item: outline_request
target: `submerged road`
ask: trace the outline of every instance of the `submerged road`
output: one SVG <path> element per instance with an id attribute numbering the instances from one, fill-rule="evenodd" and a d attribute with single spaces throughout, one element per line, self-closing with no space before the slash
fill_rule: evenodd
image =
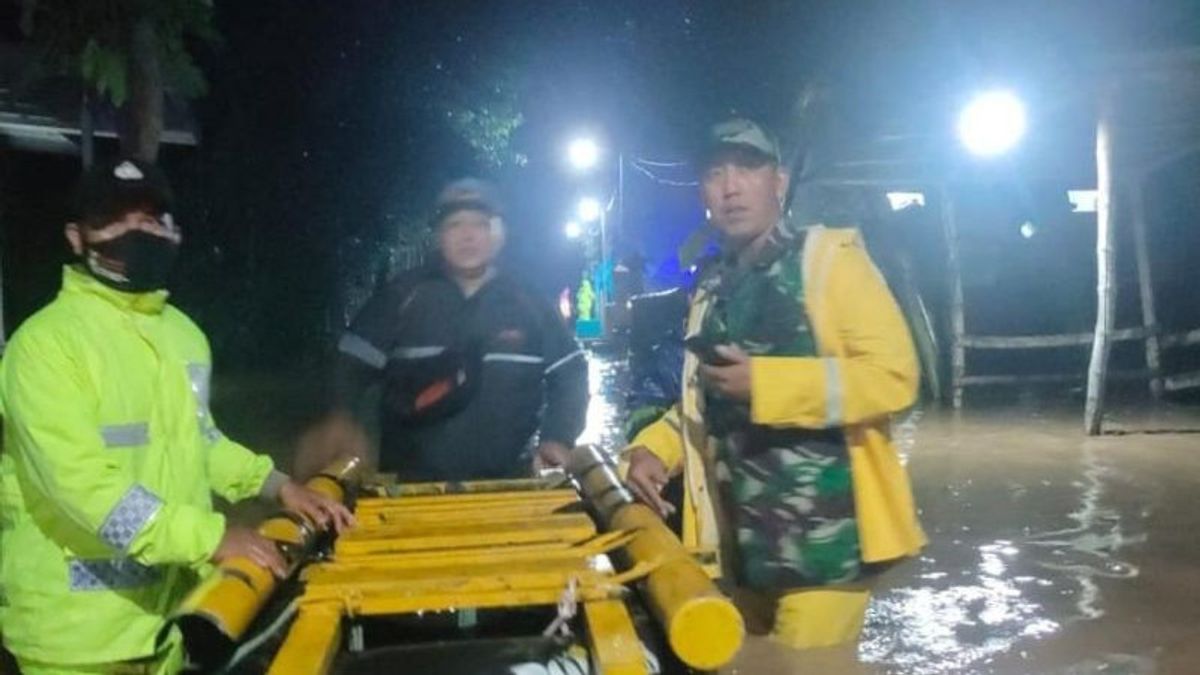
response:
<path id="1" fill-rule="evenodd" d="M 1200 493 L 1200 436 L 1192 434 L 1133 434 L 1089 439 L 1082 435 L 1079 411 L 1069 406 L 1057 411 L 1025 400 L 1010 407 L 959 414 L 937 410 L 917 410 L 896 423 L 895 434 L 909 465 L 930 544 L 919 557 L 899 565 L 880 576 L 858 652 L 861 672 L 901 675 L 968 673 L 1082 675 L 1092 673 L 1185 675 L 1200 672 Z M 617 449 L 622 443 L 626 363 L 610 356 L 591 356 L 593 398 L 583 441 Z M 756 673 L 752 661 L 740 670 Z M 1189 422 L 1200 427 L 1200 413 Z"/>
<path id="2" fill-rule="evenodd" d="M 856 657 L 857 672 L 890 675 L 950 674 L 1049 675 L 1194 675 L 1200 666 L 1200 435 L 1184 433 L 1130 434 L 1087 439 L 1082 433 L 1081 412 L 1075 405 L 1047 406 L 1026 397 L 1006 407 L 976 405 L 960 415 L 932 408 L 919 409 L 896 423 L 896 436 L 910 468 L 930 544 L 919 557 L 897 565 L 876 580 L 875 595 Z M 218 383 L 217 415 L 224 431 L 254 447 L 271 451 L 286 468 L 297 422 L 280 413 L 302 408 L 306 387 L 274 380 Z M 628 376 L 624 360 L 593 353 L 590 362 L 593 396 L 583 441 L 614 449 L 623 445 L 624 398 Z M 1114 418 L 1110 428 L 1200 429 L 1200 413 L 1186 409 L 1167 418 Z M 788 673 L 750 654 L 736 673 Z M 793 673 L 856 672 L 852 669 L 797 663 Z M 252 509 L 241 517 L 262 515 Z"/>

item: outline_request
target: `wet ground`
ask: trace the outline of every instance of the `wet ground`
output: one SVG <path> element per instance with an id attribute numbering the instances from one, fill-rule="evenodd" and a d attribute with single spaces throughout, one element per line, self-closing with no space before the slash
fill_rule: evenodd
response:
<path id="1" fill-rule="evenodd" d="M 1082 415 L 1078 407 L 1048 408 L 1025 396 L 1017 402 L 955 414 L 932 409 L 918 410 L 897 425 L 897 435 L 908 460 L 930 544 L 920 557 L 890 570 L 880 580 L 857 656 L 863 671 L 899 675 L 966 673 L 1076 675 L 1103 673 L 1131 675 L 1200 673 L 1200 435 L 1169 431 L 1200 428 L 1200 411 L 1181 409 L 1115 416 L 1108 427 L 1130 433 L 1089 439 L 1082 435 Z M 583 442 L 620 446 L 624 365 L 617 360 L 592 359 L 593 402 Z M 246 421 L 234 414 L 235 426 L 281 457 L 287 454 L 283 431 L 294 419 L 267 431 L 262 415 Z M 246 401 L 262 401 L 270 394 L 249 386 Z M 230 411 L 239 410 L 236 396 L 226 402 Z"/>

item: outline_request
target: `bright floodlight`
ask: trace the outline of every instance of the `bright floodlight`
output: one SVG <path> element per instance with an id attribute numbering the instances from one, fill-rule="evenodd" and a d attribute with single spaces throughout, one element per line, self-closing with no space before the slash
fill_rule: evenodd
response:
<path id="1" fill-rule="evenodd" d="M 589 169 L 596 165 L 599 159 L 600 151 L 599 147 L 594 140 L 587 138 L 580 138 L 571 142 L 568 148 L 568 157 L 569 161 L 574 168 L 581 171 Z"/>
<path id="2" fill-rule="evenodd" d="M 925 197 L 924 193 L 918 192 L 887 192 L 886 196 L 893 211 L 899 211 L 909 207 L 918 206 L 922 207 L 925 206 Z"/>
<path id="3" fill-rule="evenodd" d="M 1072 205 L 1074 213 L 1096 213 L 1098 205 L 1098 190 L 1068 190 L 1068 200 Z"/>
<path id="4" fill-rule="evenodd" d="M 592 222 L 597 220 L 601 217 L 602 208 L 600 202 L 594 198 L 587 197 L 580 200 L 578 205 L 577 214 L 580 220 L 584 222 Z"/>
<path id="5" fill-rule="evenodd" d="M 1026 118 L 1024 106 L 1012 92 L 1000 90 L 987 92 L 979 95 L 965 107 L 959 118 L 958 130 L 961 141 L 972 153 L 982 156 L 995 156 L 1010 150 L 1022 137 L 1026 129 Z"/>
<path id="6" fill-rule="evenodd" d="M 570 239 L 576 239 L 582 236 L 583 230 L 582 226 L 577 221 L 569 221 L 564 227 L 565 235 Z"/>
<path id="7" fill-rule="evenodd" d="M 1021 235 L 1026 239 L 1032 238 L 1037 232 L 1036 226 L 1030 221 L 1026 221 L 1021 225 L 1020 230 Z"/>

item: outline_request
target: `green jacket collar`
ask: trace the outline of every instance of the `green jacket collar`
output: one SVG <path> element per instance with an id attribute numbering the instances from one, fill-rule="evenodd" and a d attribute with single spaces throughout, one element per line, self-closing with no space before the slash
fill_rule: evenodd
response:
<path id="1" fill-rule="evenodd" d="M 736 252 L 724 246 L 707 271 L 701 274 L 698 286 L 711 292 L 716 290 L 719 285 L 742 278 L 748 274 L 761 274 L 767 272 L 774 263 L 785 255 L 795 251 L 803 244 L 803 238 L 792 230 L 785 219 L 781 218 L 772 229 L 765 244 L 745 267 L 739 267 Z"/>
<path id="2" fill-rule="evenodd" d="M 103 284 L 77 265 L 65 265 L 63 273 L 62 293 L 74 293 L 98 297 L 122 310 L 151 315 L 161 314 L 167 303 L 169 291 L 161 290 L 143 293 L 130 293 L 113 289 Z"/>

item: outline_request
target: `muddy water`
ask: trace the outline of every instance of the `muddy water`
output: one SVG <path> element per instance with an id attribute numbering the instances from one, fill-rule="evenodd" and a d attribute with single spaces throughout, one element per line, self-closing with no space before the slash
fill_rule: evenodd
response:
<path id="1" fill-rule="evenodd" d="M 921 557 L 887 574 L 873 604 L 859 651 L 860 659 L 884 673 L 1198 673 L 1200 664 L 1191 661 L 1200 651 L 1190 645 L 1200 633 L 1200 513 L 1195 498 L 1200 492 L 1200 436 L 1185 434 L 1126 435 L 1089 439 L 1082 436 L 1078 410 L 1049 410 L 1028 405 L 967 414 L 927 413 L 900 431 L 931 543 Z"/>
<path id="2" fill-rule="evenodd" d="M 907 457 L 930 544 L 919 558 L 903 563 L 880 577 L 857 655 L 828 666 L 799 667 L 793 672 L 848 672 L 857 660 L 859 671 L 901 675 L 967 673 L 1076 675 L 1103 673 L 1131 675 L 1200 673 L 1200 435 L 1163 433 L 1085 439 L 1078 409 L 1053 410 L 1025 399 L 1021 405 L 959 415 L 935 410 L 919 411 L 897 424 L 897 436 Z M 591 362 L 594 397 L 584 441 L 619 447 L 623 364 L 595 357 Z M 1114 429 L 1200 427 L 1200 415 L 1176 412 L 1167 418 L 1115 420 Z M 781 672 L 776 655 L 748 655 L 736 672 Z"/>
<path id="3" fill-rule="evenodd" d="M 902 564 L 880 577 L 858 654 L 833 654 L 800 662 L 790 654 L 782 667 L 779 656 L 751 643 L 737 673 L 830 673 L 861 672 L 905 675 L 953 673 L 1079 675 L 1200 674 L 1200 434 L 1160 433 L 1084 438 L 1080 410 L 1046 408 L 1027 398 L 1021 405 L 955 415 L 929 408 L 897 425 L 897 435 L 909 462 L 930 543 L 920 557 Z M 628 378 L 623 362 L 593 357 L 590 362 L 593 397 L 583 441 L 619 448 Z M 265 427 L 263 415 L 236 415 L 240 410 L 256 410 L 264 395 L 252 388 L 240 396 L 226 396 L 223 424 L 231 435 L 259 448 L 275 449 L 283 467 L 289 465 L 284 421 Z M 1177 411 L 1118 415 L 1108 427 L 1119 431 L 1200 429 L 1200 413 Z"/>

